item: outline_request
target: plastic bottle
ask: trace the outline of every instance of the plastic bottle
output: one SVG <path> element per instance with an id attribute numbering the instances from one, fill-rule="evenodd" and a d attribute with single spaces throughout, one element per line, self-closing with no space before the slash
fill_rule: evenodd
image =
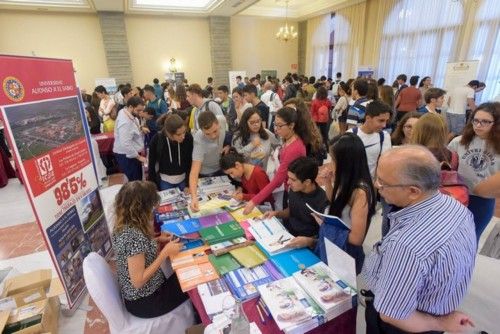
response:
<path id="1" fill-rule="evenodd" d="M 231 325 L 231 329 L 230 334 L 249 334 L 250 332 L 250 325 L 248 319 L 245 314 L 242 307 L 241 301 L 237 300 L 236 299 L 235 310 L 235 311 L 232 318 Z"/>

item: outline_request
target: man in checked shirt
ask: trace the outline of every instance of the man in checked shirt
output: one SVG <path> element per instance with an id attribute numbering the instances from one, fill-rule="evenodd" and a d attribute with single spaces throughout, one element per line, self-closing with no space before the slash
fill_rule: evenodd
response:
<path id="1" fill-rule="evenodd" d="M 366 310 L 367 334 L 385 333 L 389 334 L 413 332 L 422 333 L 462 332 L 474 325 L 468 316 L 456 310 L 465 295 L 472 276 L 477 246 L 475 237 L 473 217 L 467 208 L 451 197 L 439 192 L 440 178 L 440 165 L 431 152 L 421 146 L 408 145 L 392 149 L 382 154 L 379 161 L 375 186 L 388 203 L 402 209 L 388 214 L 390 229 L 386 236 L 374 246 L 373 252 L 367 260 L 361 274 L 365 280 L 369 291 L 362 291 L 366 298 Z"/>

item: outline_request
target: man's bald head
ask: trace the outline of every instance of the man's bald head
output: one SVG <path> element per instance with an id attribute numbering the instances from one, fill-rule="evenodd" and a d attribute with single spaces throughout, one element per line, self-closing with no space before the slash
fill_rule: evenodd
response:
<path id="1" fill-rule="evenodd" d="M 264 91 L 271 90 L 272 88 L 272 83 L 268 81 L 267 80 L 264 84 L 263 89 Z"/>
<path id="2" fill-rule="evenodd" d="M 441 170 L 439 162 L 429 150 L 423 146 L 417 145 L 407 145 L 396 147 L 388 151 L 381 155 L 379 163 L 379 168 L 391 168 L 397 176 L 401 184 L 415 185 L 424 192 L 433 192 L 439 189 L 440 181 L 440 172 Z"/>

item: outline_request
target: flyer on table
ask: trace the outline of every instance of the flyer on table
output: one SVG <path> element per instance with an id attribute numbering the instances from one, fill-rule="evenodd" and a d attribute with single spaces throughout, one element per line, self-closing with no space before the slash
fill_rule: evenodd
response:
<path id="1" fill-rule="evenodd" d="M 72 62 L 67 60 L 0 55 L 0 81 L 2 85 L 0 92 L 0 108 L 5 127 L 6 136 L 13 151 L 16 165 L 21 175 L 39 226 L 45 239 L 52 259 L 65 288 L 70 308 L 85 291 L 82 265 L 84 257 L 93 250 L 106 257 L 112 247 L 102 204 L 97 190 L 98 186 L 84 124 L 86 120 L 79 101 Z"/>

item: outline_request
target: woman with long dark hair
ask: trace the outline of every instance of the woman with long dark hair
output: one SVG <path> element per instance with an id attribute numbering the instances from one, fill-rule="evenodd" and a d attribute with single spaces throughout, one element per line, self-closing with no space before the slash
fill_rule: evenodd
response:
<path id="1" fill-rule="evenodd" d="M 495 209 L 495 198 L 486 198 L 474 195 L 472 191 L 477 184 L 481 182 L 491 182 L 492 177 L 500 172 L 500 102 L 490 102 L 479 105 L 472 115 L 463 132 L 462 136 L 456 137 L 449 143 L 448 148 L 458 154 L 459 158 L 458 172 L 465 182 L 469 189 L 470 194 L 468 208 L 473 214 L 476 227 L 476 235 L 478 240 L 492 217 Z"/>
<path id="2" fill-rule="evenodd" d="M 356 260 L 356 272 L 358 275 L 361 271 L 365 256 L 362 246 L 368 230 L 371 219 L 375 212 L 376 200 L 376 195 L 369 169 L 364 145 L 360 138 L 356 135 L 352 133 L 347 133 L 333 138 L 330 153 L 332 160 L 333 168 L 331 176 L 332 180 L 327 183 L 326 192 L 331 202 L 329 213 L 342 219 L 350 228 L 344 250 Z"/>
<path id="3" fill-rule="evenodd" d="M 100 122 L 99 117 L 97 113 L 93 107 L 90 104 L 85 107 L 85 112 L 89 128 L 90 133 L 93 134 L 97 134 L 101 133 L 100 126 Z"/>
<path id="4" fill-rule="evenodd" d="M 251 107 L 246 110 L 243 114 L 237 130 L 234 136 L 232 145 L 237 151 L 245 156 L 249 163 L 265 168 L 273 146 L 277 146 L 279 142 L 273 134 L 263 126 L 263 121 L 257 108 Z"/>
<path id="5" fill-rule="evenodd" d="M 189 102 L 187 101 L 187 97 L 186 90 L 184 85 L 180 84 L 181 85 L 176 85 L 175 93 L 175 97 L 174 99 L 179 105 L 179 110 L 184 110 L 190 107 L 191 106 Z"/>
<path id="6" fill-rule="evenodd" d="M 308 123 L 304 118 L 302 113 L 290 107 L 285 107 L 278 110 L 275 120 L 275 132 L 283 140 L 279 156 L 279 166 L 272 180 L 249 201 L 245 207 L 244 214 L 250 213 L 256 205 L 261 203 L 278 187 L 285 183 L 285 195 L 288 187 L 286 183 L 288 177 L 287 170 L 289 164 L 297 158 L 302 156 L 306 156 L 306 148 L 302 138 L 310 138 Z M 283 207 L 287 207 L 287 196 L 283 197 Z"/>
<path id="7" fill-rule="evenodd" d="M 408 112 L 401 120 L 397 125 L 395 131 L 391 135 L 391 140 L 393 146 L 405 145 L 410 143 L 412 136 L 412 131 L 422 114 L 417 112 Z"/>

